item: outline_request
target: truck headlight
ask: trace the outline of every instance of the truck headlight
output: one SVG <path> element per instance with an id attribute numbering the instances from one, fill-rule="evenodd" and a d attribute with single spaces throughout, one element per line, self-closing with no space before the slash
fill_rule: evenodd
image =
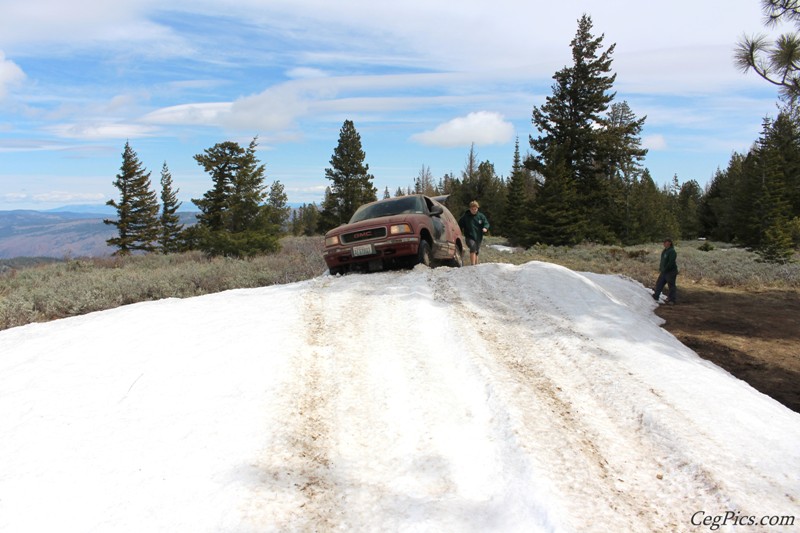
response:
<path id="1" fill-rule="evenodd" d="M 401 223 L 403 224 L 398 224 L 390 226 L 390 235 L 396 235 L 414 233 L 410 225 L 406 223 Z"/>
<path id="2" fill-rule="evenodd" d="M 333 235 L 335 236 L 327 237 L 325 239 L 325 246 L 334 246 L 339 245 L 340 241 L 338 235 Z"/>

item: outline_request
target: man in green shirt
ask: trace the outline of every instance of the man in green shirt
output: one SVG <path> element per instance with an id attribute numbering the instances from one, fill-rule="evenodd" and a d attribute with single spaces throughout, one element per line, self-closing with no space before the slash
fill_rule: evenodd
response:
<path id="1" fill-rule="evenodd" d="M 466 240 L 470 253 L 470 260 L 472 265 L 478 265 L 478 256 L 483 235 L 487 232 L 490 226 L 488 220 L 484 214 L 478 211 L 479 205 L 477 201 L 471 201 L 468 209 L 459 220 L 459 226 Z"/>
<path id="2" fill-rule="evenodd" d="M 677 255 L 671 239 L 667 238 L 663 243 L 664 249 L 661 254 L 659 269 L 660 273 L 654 290 L 653 299 L 658 302 L 665 285 L 669 286 L 668 296 L 666 303 L 675 305 L 677 292 L 676 285 L 676 279 L 678 272 L 677 262 L 676 261 Z"/>

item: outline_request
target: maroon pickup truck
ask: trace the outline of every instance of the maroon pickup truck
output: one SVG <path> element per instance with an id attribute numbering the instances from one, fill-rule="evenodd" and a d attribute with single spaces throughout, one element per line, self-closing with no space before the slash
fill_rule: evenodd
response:
<path id="1" fill-rule="evenodd" d="M 419 194 L 381 200 L 363 205 L 356 210 L 349 222 L 327 232 L 325 238 L 324 258 L 331 274 L 343 273 L 353 269 L 373 271 L 400 266 L 410 266 L 421 263 L 431 267 L 436 262 L 446 262 L 455 267 L 461 267 L 464 240 L 456 220 L 447 208 L 438 201 L 446 197 L 433 198 Z"/>

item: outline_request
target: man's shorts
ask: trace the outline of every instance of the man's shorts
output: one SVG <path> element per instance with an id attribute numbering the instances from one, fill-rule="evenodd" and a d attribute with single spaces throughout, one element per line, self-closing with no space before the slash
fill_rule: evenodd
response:
<path id="1" fill-rule="evenodd" d="M 467 238 L 466 242 L 471 253 L 474 253 L 478 255 L 481 243 L 482 242 Z"/>

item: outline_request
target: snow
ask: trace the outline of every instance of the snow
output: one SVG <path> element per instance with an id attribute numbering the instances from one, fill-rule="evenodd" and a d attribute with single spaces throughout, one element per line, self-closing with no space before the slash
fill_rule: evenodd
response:
<path id="1" fill-rule="evenodd" d="M 300 283 L 132 305 L 93 314 L 0 332 L 0 532 L 438 531 L 698 531 L 728 512 L 735 516 L 800 516 L 800 416 L 696 355 L 661 328 L 649 290 L 623 277 L 581 273 L 534 261 L 521 266 L 494 264 L 317 278 Z M 759 530 L 733 526 L 730 521 L 717 531 Z"/>
<path id="2" fill-rule="evenodd" d="M 505 253 L 513 253 L 515 252 L 515 248 L 504 245 L 494 244 L 492 244 L 487 246 L 497 251 Z"/>

